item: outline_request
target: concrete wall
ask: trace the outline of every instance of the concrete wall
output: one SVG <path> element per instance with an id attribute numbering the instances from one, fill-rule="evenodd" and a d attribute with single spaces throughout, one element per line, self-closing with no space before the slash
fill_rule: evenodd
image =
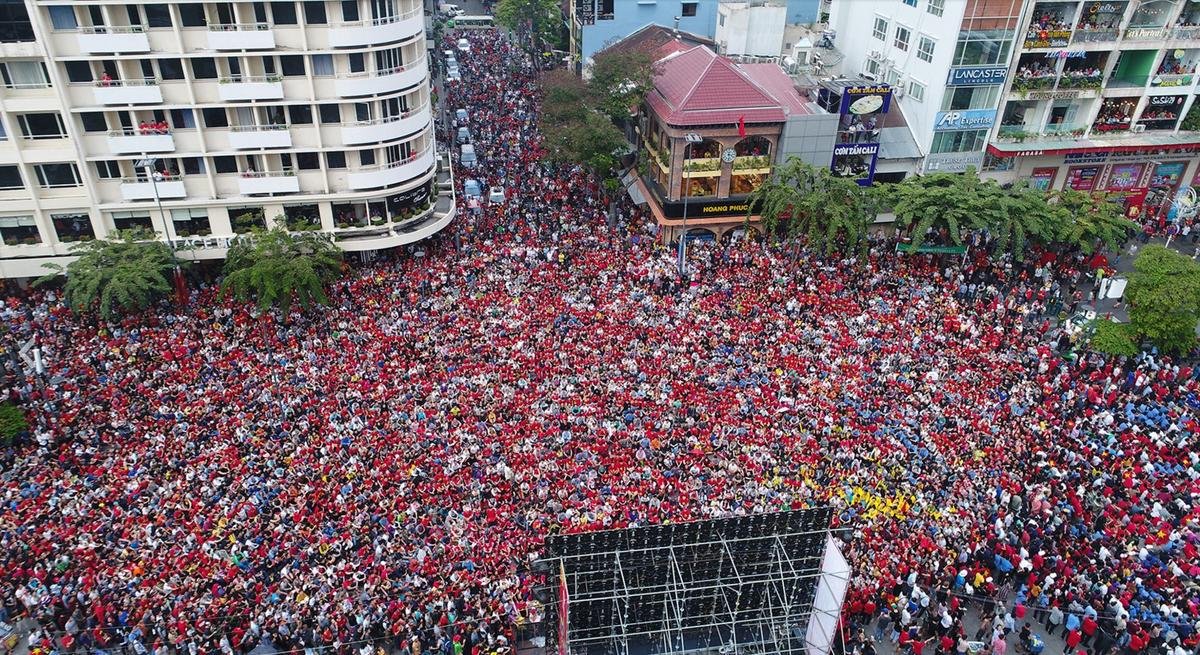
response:
<path id="1" fill-rule="evenodd" d="M 647 24 L 656 24 L 670 28 L 675 26 L 674 17 L 680 16 L 678 29 L 711 39 L 715 33 L 718 0 L 697 0 L 696 16 L 682 17 L 682 0 L 657 0 L 652 3 L 641 4 L 635 0 L 614 0 L 613 20 L 596 20 L 595 24 L 583 26 L 581 54 L 585 62 L 608 43 L 625 37 Z"/>
<path id="2" fill-rule="evenodd" d="M 719 8 L 715 35 L 715 39 L 724 54 L 735 56 L 756 56 L 773 57 L 781 54 L 787 10 L 786 6 L 751 6 L 747 3 L 722 3 Z"/>
<path id="3" fill-rule="evenodd" d="M 789 117 L 784 126 L 778 152 L 777 164 L 782 164 L 792 157 L 796 157 L 814 166 L 829 167 L 831 163 L 833 147 L 835 143 L 838 117 L 832 114 L 813 114 Z"/>

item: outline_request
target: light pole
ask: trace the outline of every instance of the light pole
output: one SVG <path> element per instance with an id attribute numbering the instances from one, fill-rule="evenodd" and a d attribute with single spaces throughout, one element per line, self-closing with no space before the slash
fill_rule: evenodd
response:
<path id="1" fill-rule="evenodd" d="M 683 164 L 681 168 L 681 175 L 683 194 L 683 207 L 682 226 L 678 246 L 678 271 L 681 278 L 686 274 L 685 251 L 685 242 L 687 231 L 686 223 L 687 219 L 688 201 L 690 194 L 686 167 L 690 154 L 690 149 L 693 144 L 704 140 L 698 133 L 690 132 L 684 135 L 686 143 L 684 150 Z"/>
<path id="2" fill-rule="evenodd" d="M 157 178 L 158 172 L 154 169 L 158 158 L 149 157 L 138 160 L 134 167 L 144 169 L 151 183 L 154 199 L 162 221 L 167 244 L 171 254 L 174 267 L 174 275 L 177 295 L 181 304 L 184 300 L 182 273 L 174 244 L 173 225 L 173 219 L 168 218 L 162 206 L 160 196 L 157 190 Z"/>

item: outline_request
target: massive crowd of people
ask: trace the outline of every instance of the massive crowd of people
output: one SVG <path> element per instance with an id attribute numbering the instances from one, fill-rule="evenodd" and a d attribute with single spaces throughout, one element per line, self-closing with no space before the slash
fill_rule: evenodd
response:
<path id="1" fill-rule="evenodd" d="M 49 292 L 9 301 L 1 313 L 11 335 L 39 339 L 48 373 L 10 390 L 29 412 L 33 437 L 3 455 L 0 483 L 0 618 L 34 615 L 42 627 L 32 644 L 43 652 L 245 653 L 255 648 L 488 655 L 513 649 L 517 627 L 540 618 L 531 566 L 544 535 L 832 504 L 854 574 L 843 625 L 893 639 L 908 653 L 965 652 L 962 613 L 968 603 L 1005 598 L 994 611 L 999 634 L 1033 618 L 1060 628 L 1091 655 L 1195 651 L 1200 608 L 1200 455 L 1196 446 L 1199 367 L 1156 355 L 1120 360 L 1073 352 L 1053 317 L 1080 305 L 1082 262 L 1062 257 L 1017 264 L 895 256 L 893 243 L 877 240 L 866 258 L 839 260 L 756 242 L 694 246 L 683 277 L 639 209 L 621 204 L 611 216 L 594 181 L 579 170 L 542 163 L 536 133 L 537 91 L 532 61 L 494 32 L 474 31 L 460 81 L 444 89 L 446 107 L 467 109 L 480 163 L 470 176 L 510 190 L 507 201 L 467 212 L 421 257 L 401 257 L 354 269 L 331 290 L 331 307 L 282 319 L 196 288 L 189 303 L 107 325 L 74 316 Z"/>

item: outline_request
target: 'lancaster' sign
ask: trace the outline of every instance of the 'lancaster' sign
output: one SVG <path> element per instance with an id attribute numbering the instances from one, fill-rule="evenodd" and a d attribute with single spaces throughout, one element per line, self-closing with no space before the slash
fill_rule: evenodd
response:
<path id="1" fill-rule="evenodd" d="M 974 86 L 1003 85 L 1007 76 L 1007 68 L 1002 66 L 974 66 L 970 67 L 959 67 L 950 69 L 947 81 L 947 86 Z"/>

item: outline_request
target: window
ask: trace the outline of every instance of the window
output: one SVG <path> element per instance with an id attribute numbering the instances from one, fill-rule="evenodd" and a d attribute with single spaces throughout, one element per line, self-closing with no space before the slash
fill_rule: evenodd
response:
<path id="1" fill-rule="evenodd" d="M 307 24 L 326 24 L 327 20 L 324 0 L 305 0 L 303 5 L 305 20 Z"/>
<path id="2" fill-rule="evenodd" d="M 907 27 L 897 25 L 896 27 L 893 45 L 897 48 L 903 51 L 908 51 L 911 37 L 911 32 Z"/>
<path id="3" fill-rule="evenodd" d="M 165 58 L 158 60 L 159 73 L 161 78 L 165 80 L 178 80 L 185 79 L 185 76 L 181 60 L 177 58 Z"/>
<path id="4" fill-rule="evenodd" d="M 235 156 L 214 156 L 214 171 L 219 174 L 224 173 L 233 173 L 238 172 L 237 162 Z"/>
<path id="5" fill-rule="evenodd" d="M 995 107 L 1002 87 L 991 86 L 987 87 L 953 87 L 947 88 L 942 101 L 941 111 L 951 111 L 975 109 L 985 109 Z"/>
<path id="6" fill-rule="evenodd" d="M 171 123 L 174 129 L 192 129 L 196 128 L 196 123 L 193 109 L 172 109 L 170 112 Z"/>
<path id="7" fill-rule="evenodd" d="M 360 19 L 358 0 L 342 0 L 341 5 L 343 22 L 358 22 Z"/>
<path id="8" fill-rule="evenodd" d="M 326 153 L 326 164 L 328 169 L 346 169 L 346 162 L 345 153 L 342 151 L 331 151 Z"/>
<path id="9" fill-rule="evenodd" d="M 181 23 L 183 27 L 203 27 L 207 25 L 207 21 L 204 12 L 204 4 L 200 3 L 177 3 L 177 7 L 180 13 Z"/>
<path id="10" fill-rule="evenodd" d="M 206 169 L 204 163 L 204 159 L 200 157 L 183 157 L 181 160 L 184 174 L 189 175 L 194 175 L 203 174 Z"/>
<path id="11" fill-rule="evenodd" d="M 275 25 L 293 25 L 297 23 L 296 5 L 292 2 L 270 2 L 271 9 Z"/>
<path id="12" fill-rule="evenodd" d="M 24 184 L 18 166 L 14 165 L 0 165 L 0 190 L 24 189 Z"/>
<path id="13" fill-rule="evenodd" d="M 290 77 L 305 76 L 304 56 L 300 55 L 284 55 L 279 57 L 281 67 L 282 75 Z"/>
<path id="14" fill-rule="evenodd" d="M 921 34 L 918 41 L 918 50 L 917 57 L 923 61 L 932 62 L 936 42 L 932 39 Z"/>
<path id="15" fill-rule="evenodd" d="M 403 56 L 400 48 L 393 48 L 375 52 L 376 71 L 381 73 L 392 71 L 400 67 L 404 64 Z"/>
<path id="16" fill-rule="evenodd" d="M 951 131 L 935 133 L 931 148 L 931 153 L 970 152 L 981 150 L 986 142 L 988 130 L 968 130 L 966 131 Z"/>
<path id="17" fill-rule="evenodd" d="M 5 0 L 0 3 L 0 41 L 10 43 L 25 41 L 35 41 L 34 32 L 34 24 L 30 23 L 29 12 L 25 10 L 24 2 L 17 0 Z"/>
<path id="18" fill-rule="evenodd" d="M 886 19 L 876 16 L 874 20 L 873 35 L 875 39 L 882 41 L 886 41 L 889 24 Z"/>
<path id="19" fill-rule="evenodd" d="M 204 108 L 202 110 L 205 126 L 209 128 L 221 128 L 228 127 L 228 117 L 225 108 Z"/>
<path id="20" fill-rule="evenodd" d="M 296 154 L 297 167 L 301 170 L 315 170 L 320 168 L 319 154 L 315 152 L 301 152 Z"/>
<path id="21" fill-rule="evenodd" d="M 365 71 L 365 58 L 363 53 L 350 53 L 348 56 L 349 69 L 351 73 L 360 73 Z"/>
<path id="22" fill-rule="evenodd" d="M 85 132 L 107 132 L 108 128 L 106 119 L 103 112 L 83 112 L 80 115 L 82 125 Z"/>
<path id="23" fill-rule="evenodd" d="M 969 33 L 965 30 L 960 33 L 953 59 L 953 65 L 960 66 L 1007 64 L 1012 45 L 1012 39 L 1010 30 L 976 30 Z"/>
<path id="24" fill-rule="evenodd" d="M 76 187 L 80 186 L 81 182 L 78 170 L 74 163 L 51 163 L 35 165 L 35 170 L 40 186 L 47 188 Z"/>
<path id="25" fill-rule="evenodd" d="M 46 88 L 51 86 L 45 66 L 41 61 L 25 61 L 14 60 L 0 63 L 0 75 L 2 75 L 5 86 L 13 89 Z"/>
<path id="26" fill-rule="evenodd" d="M 927 7 L 927 13 L 940 17 L 944 14 L 944 4 L 945 0 L 928 0 Z"/>
<path id="27" fill-rule="evenodd" d="M 686 17 L 692 17 L 697 16 L 698 2 L 683 2 L 681 8 L 681 16 Z"/>
<path id="28" fill-rule="evenodd" d="M 868 59 L 865 63 L 864 68 L 864 72 L 870 75 L 872 79 L 877 79 L 879 74 L 879 66 L 878 62 L 872 59 Z"/>
<path id="29" fill-rule="evenodd" d="M 60 114 L 54 112 L 50 113 L 39 113 L 23 114 L 18 116 L 18 122 L 21 128 L 23 136 L 28 139 L 59 139 L 66 136 L 65 128 Z"/>
<path id="30" fill-rule="evenodd" d="M 902 0 L 904 4 L 905 4 L 912 7 L 916 7 L 918 3 L 917 0 Z"/>
<path id="31" fill-rule="evenodd" d="M 103 160 L 94 162 L 99 179 L 121 179 L 122 177 L 119 161 L 113 160 Z"/>
<path id="32" fill-rule="evenodd" d="M 187 208 L 183 209 L 172 209 L 171 212 L 173 233 L 178 237 L 205 236 L 211 234 L 211 228 L 207 210 L 202 208 Z"/>
<path id="33" fill-rule="evenodd" d="M 7 246 L 41 244 L 41 239 L 35 219 L 31 216 L 0 217 L 0 241 Z"/>
<path id="34" fill-rule="evenodd" d="M 900 82 L 901 73 L 898 69 L 894 68 L 889 68 L 886 80 L 887 85 L 895 86 Z"/>
<path id="35" fill-rule="evenodd" d="M 311 106 L 307 105 L 293 105 L 288 107 L 289 122 L 294 125 L 307 125 L 312 124 L 313 120 Z"/>
<path id="36" fill-rule="evenodd" d="M 78 24 L 74 8 L 73 6 L 52 6 L 48 8 L 50 15 L 53 29 L 58 30 L 77 30 Z"/>
<path id="37" fill-rule="evenodd" d="M 210 57 L 200 57 L 191 59 L 190 61 L 194 78 L 199 79 L 215 79 L 218 77 L 216 65 L 214 59 Z"/>
<path id="38" fill-rule="evenodd" d="M 726 15 L 722 12 L 718 17 L 718 22 L 719 26 L 724 26 L 726 21 Z M 790 48 L 785 47 L 784 50 L 789 50 Z"/>
<path id="39" fill-rule="evenodd" d="M 334 64 L 331 54 L 317 54 L 312 56 L 312 68 L 314 77 L 332 77 L 334 74 Z"/>
<path id="40" fill-rule="evenodd" d="M 128 211 L 124 212 L 113 212 L 111 216 L 113 223 L 115 229 L 120 231 L 141 229 L 144 230 L 153 230 L 151 218 L 149 214 L 139 212 Z"/>
<path id="41" fill-rule="evenodd" d="M 78 213 L 51 214 L 51 220 L 58 240 L 65 243 L 95 239 L 94 231 L 92 227 L 89 213 Z"/>
<path id="42" fill-rule="evenodd" d="M 376 161 L 375 154 L 373 150 L 368 149 L 359 151 L 360 166 L 365 167 L 374 165 Z"/>
<path id="43" fill-rule="evenodd" d="M 144 5 L 147 19 L 148 27 L 153 28 L 167 28 L 172 27 L 172 22 L 168 5 L 165 3 L 153 3 Z"/>
<path id="44" fill-rule="evenodd" d="M 94 80 L 90 64 L 86 61 L 68 61 L 64 63 L 69 82 L 90 82 Z"/>
<path id="45" fill-rule="evenodd" d="M 910 80 L 908 87 L 908 94 L 911 99 L 917 102 L 923 102 L 926 88 L 925 85 L 914 80 Z"/>
<path id="46" fill-rule="evenodd" d="M 335 104 L 323 104 L 319 106 L 319 115 L 321 124 L 337 124 L 341 122 L 340 111 L 339 105 Z"/>

